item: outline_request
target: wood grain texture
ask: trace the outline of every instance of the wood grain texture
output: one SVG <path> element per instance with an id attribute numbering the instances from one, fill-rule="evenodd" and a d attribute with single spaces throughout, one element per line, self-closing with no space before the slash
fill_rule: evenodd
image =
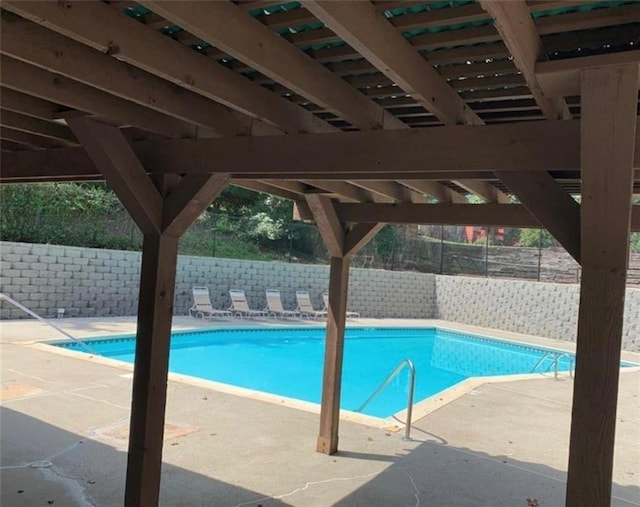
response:
<path id="1" fill-rule="evenodd" d="M 570 507 L 610 505 L 620 356 L 628 257 L 633 172 L 633 153 L 637 135 L 635 121 L 637 95 L 638 65 L 628 65 L 585 70 L 582 75 L 582 183 L 581 228 L 582 274 L 577 342 L 577 357 L 573 399 L 566 504 Z"/>
<path id="2" fill-rule="evenodd" d="M 162 197 L 151 181 L 144 168 L 121 133 L 117 128 L 96 122 L 90 119 L 82 118 L 67 119 L 68 125 L 82 144 L 88 155 L 104 176 L 107 181 L 143 233 L 160 232 L 161 227 Z"/>
<path id="3" fill-rule="evenodd" d="M 344 227 L 337 215 L 333 204 L 329 198 L 325 196 L 316 194 L 311 194 L 306 196 L 306 200 L 312 213 L 322 239 L 327 249 L 332 257 L 342 257 L 344 244 Z"/>
<path id="4" fill-rule="evenodd" d="M 338 449 L 338 437 L 340 402 L 345 327 L 347 302 L 349 263 L 349 258 L 331 256 L 329 283 L 329 303 L 325 344 L 325 350 L 319 435 L 317 441 L 317 451 L 326 454 L 334 454 Z"/>
<path id="5" fill-rule="evenodd" d="M 495 174 L 505 183 L 524 205 L 540 222 L 562 245 L 579 264 L 581 255 L 580 232 L 580 206 L 548 173 L 540 172 L 523 172 L 517 173 L 499 172 Z"/>
<path id="6" fill-rule="evenodd" d="M 144 235 L 135 355 L 127 473 L 124 504 L 128 507 L 153 506 L 158 504 L 160 486 L 169 353 L 177 258 L 178 238 L 155 233 Z"/>

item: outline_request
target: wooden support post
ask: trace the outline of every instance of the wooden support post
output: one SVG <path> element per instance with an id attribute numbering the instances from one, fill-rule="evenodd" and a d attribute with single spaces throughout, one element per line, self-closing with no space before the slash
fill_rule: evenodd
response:
<path id="1" fill-rule="evenodd" d="M 156 234 L 144 234 L 139 300 L 132 401 L 125 506 L 147 506 L 158 505 L 158 500 L 161 470 L 166 398 L 166 390 L 177 257 L 178 237 Z"/>
<path id="2" fill-rule="evenodd" d="M 221 192 L 229 181 L 229 174 L 179 176 L 174 173 L 151 179 L 119 130 L 86 118 L 73 118 L 67 122 L 91 159 L 107 180 L 144 234 L 138 314 L 126 487 L 124 504 L 128 507 L 158 506 L 160 486 L 169 354 L 179 237 Z"/>
<path id="3" fill-rule="evenodd" d="M 322 396 L 319 435 L 317 441 L 317 451 L 326 454 L 334 454 L 338 449 L 338 437 L 341 385 L 344 341 L 350 258 L 340 257 L 331 257 L 329 291 L 329 303 L 325 347 L 325 357 L 322 390 Z"/>
<path id="4" fill-rule="evenodd" d="M 636 137 L 636 109 L 638 82 L 638 65 L 630 65 L 589 69 L 582 72 L 582 133 L 581 137 L 582 165 L 581 248 L 582 273 L 577 346 L 577 357 L 573 401 L 566 503 L 569 507 L 610 505 L 611 495 L 616 413 L 629 239 L 633 172 L 633 156 Z"/>
<path id="5" fill-rule="evenodd" d="M 338 217 L 333 203 L 329 198 L 315 194 L 306 195 L 307 203 L 317 225 L 323 241 L 331 256 L 329 290 L 328 315 L 325 346 L 325 353 L 319 435 L 317 441 L 316 451 L 327 454 L 334 454 L 338 449 L 338 438 L 342 369 L 350 259 L 354 255 L 372 239 L 384 224 L 358 224 L 348 231 Z"/>

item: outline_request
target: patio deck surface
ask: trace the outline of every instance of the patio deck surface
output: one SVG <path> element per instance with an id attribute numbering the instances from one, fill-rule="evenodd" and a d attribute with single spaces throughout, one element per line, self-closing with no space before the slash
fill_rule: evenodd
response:
<path id="1" fill-rule="evenodd" d="M 484 384 L 414 422 L 413 441 L 402 441 L 402 432 L 342 420 L 339 453 L 331 457 L 314 452 L 319 416 L 314 413 L 214 390 L 203 385 L 169 380 L 161 501 L 162 506 L 266 506 L 285 505 L 314 506 L 563 506 L 567 463 L 572 380 L 541 377 L 536 379 Z M 0 325 L 0 349 L 2 354 L 1 451 L 2 478 L 0 505 L 121 506 L 124 491 L 131 384 L 130 368 L 100 364 L 23 342 L 60 337 L 55 331 L 33 321 L 3 321 Z M 615 457 L 613 506 L 640 505 L 640 370 L 621 373 Z M 132 332 L 136 326 L 134 318 L 64 319 L 54 322 L 77 337 Z M 362 319 L 351 325 L 421 325 L 432 321 L 412 321 Z M 175 317 L 174 329 L 212 325 L 191 318 Z M 284 325 L 270 323 L 250 322 L 257 325 Z"/>

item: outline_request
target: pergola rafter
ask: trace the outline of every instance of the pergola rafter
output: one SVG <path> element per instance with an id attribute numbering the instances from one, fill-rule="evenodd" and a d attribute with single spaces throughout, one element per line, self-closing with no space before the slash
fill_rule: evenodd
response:
<path id="1" fill-rule="evenodd" d="M 553 1 L 513 2 L 482 1 L 459 5 L 431 2 L 308 1 L 300 4 L 269 0 L 244 2 L 22 1 L 3 0 L 0 24 L 0 115 L 1 183 L 107 180 L 145 234 L 141 287 L 126 505 L 154 505 L 159 491 L 168 343 L 178 237 L 228 183 L 292 200 L 296 218 L 315 221 L 331 255 L 329 310 L 319 450 L 328 454 L 337 451 L 341 364 L 350 258 L 386 223 L 546 227 L 583 266 L 583 274 L 567 506 L 604 505 L 610 501 L 615 405 L 628 235 L 640 227 L 640 212 L 630 205 L 631 196 L 640 192 L 640 149 L 638 123 L 640 8 L 638 3 Z M 467 195 L 477 195 L 483 203 L 470 204 Z"/>

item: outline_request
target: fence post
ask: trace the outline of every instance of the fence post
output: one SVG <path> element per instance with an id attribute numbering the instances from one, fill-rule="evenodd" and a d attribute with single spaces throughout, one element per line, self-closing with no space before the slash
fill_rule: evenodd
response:
<path id="1" fill-rule="evenodd" d="M 216 232 L 217 218 L 217 214 L 213 214 L 213 228 L 212 226 L 213 232 L 213 236 L 212 253 L 212 257 L 216 257 Z"/>
<path id="2" fill-rule="evenodd" d="M 444 257 L 443 247 L 444 249 L 444 244 L 443 240 L 444 236 L 444 225 L 441 225 L 441 240 L 440 261 L 440 274 L 443 274 Z"/>
<path id="3" fill-rule="evenodd" d="M 486 230 L 485 253 L 485 276 L 487 279 L 489 275 L 488 262 L 489 239 L 489 237 L 490 229 L 487 225 Z"/>
<path id="4" fill-rule="evenodd" d="M 538 267 L 537 280 L 540 281 L 541 279 L 541 266 L 542 246 L 542 242 L 543 230 L 539 228 L 538 243 Z"/>

